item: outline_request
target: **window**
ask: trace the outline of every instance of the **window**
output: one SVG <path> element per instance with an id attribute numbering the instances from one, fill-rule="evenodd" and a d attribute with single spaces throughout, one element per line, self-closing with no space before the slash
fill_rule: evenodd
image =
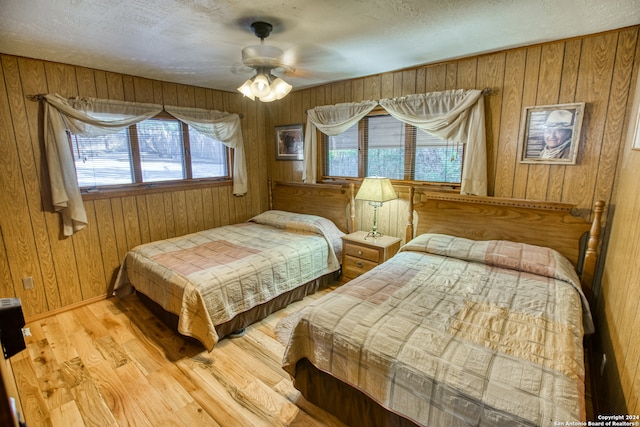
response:
<path id="1" fill-rule="evenodd" d="M 390 116 L 384 115 L 365 118 L 364 142 L 366 149 L 366 153 L 365 176 L 384 176 L 392 179 L 403 180 L 405 175 L 405 161 L 404 154 L 405 150 L 406 128 L 405 124 L 397 120 Z"/>
<path id="2" fill-rule="evenodd" d="M 141 170 L 143 182 L 153 182 L 171 180 L 180 180 L 186 178 L 185 165 L 185 148 L 180 121 L 172 120 L 149 119 L 136 125 Z"/>
<path id="3" fill-rule="evenodd" d="M 158 116 L 139 123 L 114 134 L 96 137 L 70 136 L 78 180 L 80 188 L 90 188 L 103 186 L 213 178 L 229 178 L 228 151 L 222 142 L 199 133 L 171 116 Z"/>
<path id="4" fill-rule="evenodd" d="M 358 127 L 353 126 L 340 135 L 328 137 L 327 152 L 327 169 L 326 174 L 330 176 L 358 177 Z"/>
<path id="5" fill-rule="evenodd" d="M 125 129 L 115 134 L 90 138 L 72 135 L 71 139 L 77 177 L 80 187 L 92 187 L 102 185 L 114 185 L 129 184 L 134 182 L 131 165 L 131 152 L 129 142 L 129 130 Z"/>
<path id="6" fill-rule="evenodd" d="M 461 179 L 464 145 L 440 139 L 410 125 L 404 123 L 379 110 L 373 112 L 342 134 L 335 136 L 324 136 L 324 175 L 331 178 L 346 177 L 385 176 L 396 180 L 419 181 L 436 183 L 459 184 Z"/>

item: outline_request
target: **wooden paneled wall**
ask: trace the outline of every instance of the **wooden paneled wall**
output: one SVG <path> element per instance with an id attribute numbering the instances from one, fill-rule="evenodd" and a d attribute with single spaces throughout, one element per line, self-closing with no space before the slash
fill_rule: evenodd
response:
<path id="1" fill-rule="evenodd" d="M 305 110 L 316 106 L 400 96 L 409 94 L 454 89 L 491 88 L 493 93 L 485 98 L 488 152 L 489 195 L 573 203 L 580 209 L 580 215 L 589 218 L 594 200 L 610 201 L 623 131 L 623 123 L 626 111 L 639 28 L 633 27 L 605 33 L 510 50 L 336 83 L 294 92 L 268 110 L 269 129 L 279 125 L 306 122 Z M 522 164 L 517 160 L 522 107 L 572 102 L 586 102 L 586 110 L 577 164 L 569 166 Z M 301 181 L 302 161 L 276 161 L 270 144 L 269 154 L 273 179 Z M 394 201 L 388 212 L 381 212 L 381 221 L 389 221 L 385 215 L 393 215 L 392 223 L 381 227 L 383 232 L 401 237 L 406 223 L 405 204 Z M 358 202 L 357 221 L 364 229 L 370 222 L 371 210 Z"/>
<path id="2" fill-rule="evenodd" d="M 608 359 L 604 372 L 606 386 L 603 390 L 609 402 L 610 414 L 640 414 L 640 236 L 640 151 L 631 149 L 640 111 L 640 68 L 635 65 L 635 97 L 628 116 L 627 135 L 623 147 L 613 201 L 611 206 L 610 231 L 605 264 L 602 276 L 602 286 L 596 312 L 602 342 L 601 349 Z M 637 62 L 640 62 L 640 45 L 636 51 Z M 594 362 L 599 366 L 600 358 Z"/>
<path id="3" fill-rule="evenodd" d="M 67 65 L 0 54 L 0 242 L 0 297 L 21 297 L 25 316 L 30 317 L 100 297 L 107 293 L 126 251 L 137 244 L 245 220 L 267 208 L 268 200 L 264 137 L 265 133 L 264 106 L 245 99 L 240 95 Z M 230 184 L 128 196 L 85 200 L 89 223 L 88 227 L 70 238 L 62 238 L 59 215 L 52 212 L 42 137 L 42 109 L 39 103 L 28 100 L 26 96 L 41 93 L 58 93 L 66 97 L 81 96 L 212 109 L 243 114 L 242 127 L 246 151 L 249 191 L 244 197 L 234 197 Z M 27 277 L 33 277 L 34 289 L 25 290 L 21 280 Z"/>

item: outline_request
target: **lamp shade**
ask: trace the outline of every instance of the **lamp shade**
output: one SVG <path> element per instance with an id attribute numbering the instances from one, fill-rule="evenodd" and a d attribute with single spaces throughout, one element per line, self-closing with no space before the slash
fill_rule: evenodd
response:
<path id="1" fill-rule="evenodd" d="M 385 177 L 378 177 L 374 176 L 372 177 L 366 177 L 363 181 L 355 198 L 359 200 L 363 200 L 382 203 L 387 201 L 396 199 L 397 195 L 389 179 Z"/>

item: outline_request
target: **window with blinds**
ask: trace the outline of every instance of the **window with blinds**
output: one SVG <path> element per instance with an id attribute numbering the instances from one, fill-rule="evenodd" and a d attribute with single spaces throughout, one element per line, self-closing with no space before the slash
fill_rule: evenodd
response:
<path id="1" fill-rule="evenodd" d="M 339 135 L 327 137 L 326 148 L 326 161 L 325 163 L 327 167 L 326 174 L 330 176 L 347 177 L 358 177 L 358 159 L 359 155 L 358 138 L 358 126 L 353 126 Z"/>
<path id="2" fill-rule="evenodd" d="M 429 134 L 419 129 L 415 129 L 414 174 L 413 180 L 420 181 L 447 183 L 460 183 L 461 181 L 463 150 L 464 145 L 447 141 Z"/>
<path id="3" fill-rule="evenodd" d="M 350 177 L 383 176 L 396 180 L 419 181 L 435 183 L 460 184 L 464 152 L 463 145 L 441 139 L 400 121 L 387 114 L 372 113 L 360 121 L 358 125 L 337 136 L 325 136 L 324 153 L 325 157 L 324 168 L 325 177 L 330 178 Z"/>
<path id="4" fill-rule="evenodd" d="M 103 185 L 117 185 L 130 184 L 134 182 L 129 139 L 129 129 L 125 129 L 115 134 L 95 137 L 83 137 L 71 135 L 71 142 L 78 182 L 80 187 L 93 187 Z"/>
<path id="5" fill-rule="evenodd" d="M 111 135 L 95 137 L 84 137 L 70 134 L 70 142 L 74 157 L 79 186 L 83 188 L 144 183 L 210 178 L 229 178 L 228 151 L 222 142 L 201 134 L 174 118 L 157 117 L 144 121 Z"/>
<path id="6" fill-rule="evenodd" d="M 405 175 L 405 153 L 408 149 L 405 145 L 406 135 L 406 125 L 390 116 L 372 116 L 364 119 L 366 123 L 363 134 L 367 149 L 366 151 L 365 176 L 383 176 L 392 179 L 403 180 Z"/>

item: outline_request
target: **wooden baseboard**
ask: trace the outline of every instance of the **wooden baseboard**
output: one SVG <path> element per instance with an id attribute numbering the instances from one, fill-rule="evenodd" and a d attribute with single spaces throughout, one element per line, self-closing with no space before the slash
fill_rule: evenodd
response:
<path id="1" fill-rule="evenodd" d="M 107 298 L 107 293 L 102 295 L 98 296 L 84 300 L 80 302 L 72 304 L 53 310 L 43 313 L 38 314 L 24 319 L 27 325 L 28 323 L 38 321 L 49 317 L 72 310 L 76 308 L 91 304 L 95 302 L 103 300 Z"/>

